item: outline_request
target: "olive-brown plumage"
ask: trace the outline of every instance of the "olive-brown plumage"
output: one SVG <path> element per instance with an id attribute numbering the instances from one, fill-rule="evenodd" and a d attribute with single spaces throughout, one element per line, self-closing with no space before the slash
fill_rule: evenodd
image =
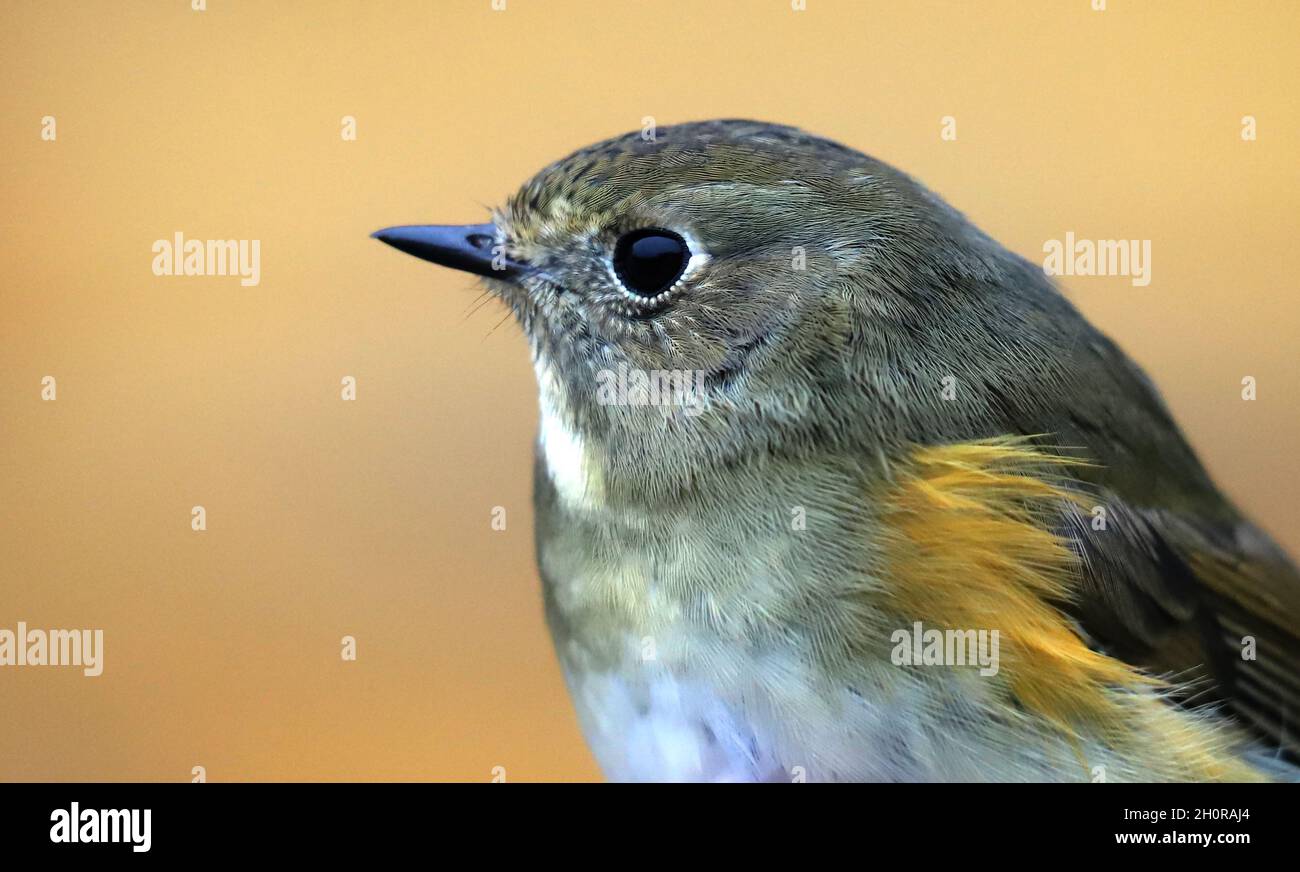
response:
<path id="1" fill-rule="evenodd" d="M 1287 773 L 1285 759 L 1300 752 L 1289 718 L 1300 709 L 1300 578 L 1284 554 L 1218 493 L 1145 376 L 1054 289 L 1041 270 L 1002 247 L 909 177 L 859 152 L 785 126 L 715 120 L 619 137 L 579 151 L 541 171 L 493 217 L 499 278 L 488 282 L 520 319 L 533 351 L 543 407 L 536 482 L 538 559 L 552 632 L 589 740 L 609 775 L 622 778 L 844 778 L 1081 779 L 1105 770 L 1114 779 L 1242 778 Z M 960 666 L 923 672 L 890 662 L 890 633 L 913 622 L 1008 622 L 1005 674 L 979 679 Z M 692 405 L 610 401 L 601 391 L 613 371 L 698 373 Z M 420 256 L 457 265 L 488 251 L 481 234 L 471 247 Z M 631 261 L 629 234 L 658 233 L 643 268 Z"/>

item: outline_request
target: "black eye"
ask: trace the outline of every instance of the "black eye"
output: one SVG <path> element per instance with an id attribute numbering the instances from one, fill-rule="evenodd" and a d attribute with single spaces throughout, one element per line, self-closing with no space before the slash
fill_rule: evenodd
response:
<path id="1" fill-rule="evenodd" d="M 690 251 L 682 237 L 675 233 L 661 228 L 644 228 L 627 233 L 617 241 L 613 258 L 615 271 L 627 290 L 636 295 L 647 298 L 654 297 L 670 288 L 683 275 L 690 257 Z"/>

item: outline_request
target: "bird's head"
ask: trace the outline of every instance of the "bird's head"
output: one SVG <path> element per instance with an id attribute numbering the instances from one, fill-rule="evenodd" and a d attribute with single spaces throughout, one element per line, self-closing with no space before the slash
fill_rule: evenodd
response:
<path id="1" fill-rule="evenodd" d="M 663 481 L 755 451 L 793 452 L 866 431 L 863 415 L 876 420 L 876 432 L 906 429 L 910 390 L 922 388 L 937 401 L 945 361 L 961 353 L 959 344 L 931 340 L 961 336 L 960 322 L 949 323 L 966 290 L 1006 269 L 1008 254 L 909 177 L 864 154 L 790 127 L 747 121 L 710 121 L 629 134 L 582 149 L 540 171 L 483 225 L 390 228 L 374 235 L 387 243 L 436 263 L 478 273 L 514 311 L 532 346 L 545 414 L 603 452 L 606 466 L 618 478 Z"/>

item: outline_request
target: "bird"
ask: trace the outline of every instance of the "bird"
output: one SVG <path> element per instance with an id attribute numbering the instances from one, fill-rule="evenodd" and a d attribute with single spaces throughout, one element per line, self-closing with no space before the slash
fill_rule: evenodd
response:
<path id="1" fill-rule="evenodd" d="M 614 136 L 546 166 L 480 224 L 392 226 L 371 235 L 420 259 L 477 275 L 515 317 L 529 345 L 540 401 L 534 469 L 534 542 L 545 616 L 582 733 L 610 781 L 1124 782 L 1296 780 L 1300 743 L 1292 720 L 1300 708 L 1300 575 L 1284 551 L 1219 492 L 1146 374 L 1062 295 L 1044 269 L 1004 247 L 912 177 L 855 149 L 788 125 L 725 118 Z"/>

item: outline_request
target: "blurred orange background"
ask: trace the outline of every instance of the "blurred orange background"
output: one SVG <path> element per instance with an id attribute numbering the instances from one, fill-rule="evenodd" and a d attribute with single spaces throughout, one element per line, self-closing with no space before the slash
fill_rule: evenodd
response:
<path id="1" fill-rule="evenodd" d="M 472 223 L 540 167 L 589 142 L 642 126 L 713 117 L 752 117 L 798 125 L 878 156 L 914 174 L 1011 248 L 1040 263 L 1045 239 L 1151 239 L 1152 284 L 1135 288 L 1126 277 L 1064 279 L 1070 297 L 1151 372 L 1221 486 L 1294 554 L 1300 554 L 1297 249 L 1300 190 L 1300 7 L 1293 3 L 1133 2 L 950 2 L 869 3 L 838 0 L 654 3 L 459 0 L 455 2 L 206 2 L 30 2 L 8 2 L 1 40 L 4 223 L 0 257 L 0 627 L 103 628 L 106 666 L 98 679 L 71 668 L 0 668 L 0 779 L 189 780 L 195 765 L 224 780 L 442 779 L 589 780 L 600 776 L 580 737 L 543 625 L 531 543 L 531 446 L 536 419 L 533 378 L 520 332 L 495 303 L 473 313 L 474 281 L 396 253 L 366 235 L 391 223 Z M 188 238 L 261 240 L 261 285 L 243 288 L 237 277 L 155 277 L 151 244 L 179 231 Z M 342 636 L 357 637 L 357 662 L 340 659 Z M 190 530 L 193 505 L 206 507 L 207 531 Z M 1258 400 L 1241 400 L 1242 377 L 1257 378 Z M 341 400 L 341 378 L 357 378 L 357 400 Z M 57 378 L 57 401 L 40 399 L 45 375 Z M 1244 115 L 1257 118 L 1257 141 L 1241 139 Z M 956 119 L 957 140 L 940 139 L 942 117 Z M 57 140 L 41 139 L 42 117 L 55 116 Z M 356 117 L 357 140 L 342 139 L 342 117 Z M 491 529 L 494 506 L 506 507 L 507 530 Z"/>

